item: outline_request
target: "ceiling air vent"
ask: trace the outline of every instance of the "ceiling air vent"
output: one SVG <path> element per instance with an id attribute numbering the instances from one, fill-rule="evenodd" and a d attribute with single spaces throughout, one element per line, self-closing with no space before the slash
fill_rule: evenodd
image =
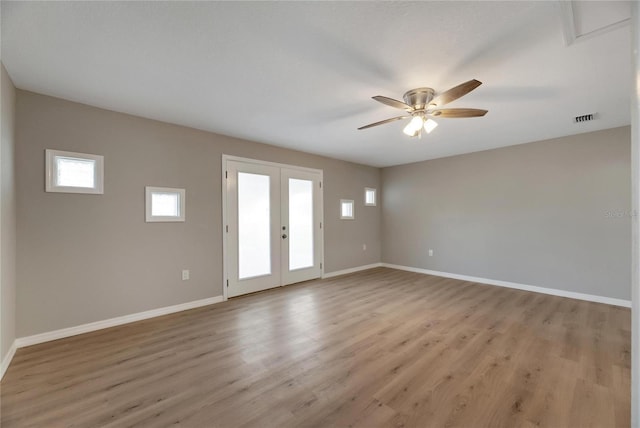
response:
<path id="1" fill-rule="evenodd" d="M 574 118 L 574 122 L 577 123 L 585 122 L 595 120 L 596 118 L 596 113 L 591 113 L 593 114 L 589 114 L 577 116 Z"/>

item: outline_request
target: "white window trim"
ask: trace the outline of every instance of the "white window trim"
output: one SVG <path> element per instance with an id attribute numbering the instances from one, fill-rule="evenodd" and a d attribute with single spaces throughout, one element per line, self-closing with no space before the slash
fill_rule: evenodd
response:
<path id="1" fill-rule="evenodd" d="M 46 192 L 70 193 L 93 194 L 104 194 L 104 157 L 100 155 L 87 154 L 49 149 L 46 149 Z M 57 186 L 54 179 L 57 175 L 57 165 L 55 161 L 56 157 L 66 157 L 87 160 L 95 160 L 94 179 L 95 188 L 82 187 Z"/>
<path id="2" fill-rule="evenodd" d="M 371 188 L 365 187 L 364 198 L 364 202 L 365 206 L 377 206 L 377 191 L 375 188 Z M 374 202 L 372 203 L 367 203 L 367 192 L 370 192 L 368 191 L 372 191 L 374 196 Z"/>
<path id="3" fill-rule="evenodd" d="M 186 193 L 185 189 L 147 186 L 145 188 L 145 216 L 146 222 L 185 222 L 186 215 L 185 210 L 186 203 L 185 202 L 185 197 Z M 152 193 L 175 193 L 179 195 L 180 205 L 180 216 L 152 216 Z"/>
<path id="4" fill-rule="evenodd" d="M 354 200 L 341 199 L 339 207 L 340 219 L 348 220 L 352 220 L 355 219 L 355 205 Z M 342 207 L 343 203 L 350 203 L 352 208 L 352 215 L 350 216 L 343 216 L 342 211 Z"/>

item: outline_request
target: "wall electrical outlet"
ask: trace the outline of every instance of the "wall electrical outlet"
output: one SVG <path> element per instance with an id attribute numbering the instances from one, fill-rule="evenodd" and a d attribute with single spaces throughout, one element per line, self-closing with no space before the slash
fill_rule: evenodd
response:
<path id="1" fill-rule="evenodd" d="M 367 248 L 366 244 L 363 244 L 362 247 L 363 251 L 366 251 L 367 249 Z"/>
<path id="2" fill-rule="evenodd" d="M 182 281 L 189 280 L 190 276 L 190 271 L 188 270 L 182 270 Z"/>
<path id="3" fill-rule="evenodd" d="M 430 257 L 434 255 L 434 253 L 433 249 L 429 249 L 428 252 L 428 254 Z"/>

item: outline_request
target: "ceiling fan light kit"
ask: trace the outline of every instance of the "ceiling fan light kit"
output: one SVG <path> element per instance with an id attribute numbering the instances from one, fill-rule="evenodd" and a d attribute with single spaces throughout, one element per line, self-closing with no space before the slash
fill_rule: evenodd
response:
<path id="1" fill-rule="evenodd" d="M 425 116 L 414 116 L 407 126 L 402 130 L 405 134 L 412 137 L 421 134 L 422 128 L 428 133 L 432 132 L 439 124 L 431 118 L 425 120 Z"/>
<path id="2" fill-rule="evenodd" d="M 424 130 L 428 133 L 432 132 L 438 125 L 439 124 L 430 118 L 426 120 L 423 126 Z"/>
<path id="3" fill-rule="evenodd" d="M 360 127 L 359 130 L 365 129 L 399 120 L 411 118 L 410 123 L 404 127 L 403 132 L 410 137 L 421 136 L 423 130 L 430 134 L 439 124 L 429 116 L 437 117 L 452 118 L 481 117 L 486 114 L 488 110 L 462 108 L 442 109 L 442 106 L 465 95 L 481 85 L 480 81 L 473 79 L 446 91 L 436 96 L 435 91 L 431 88 L 417 88 L 406 92 L 403 96 L 404 102 L 382 96 L 374 96 L 373 99 L 386 105 L 406 111 L 408 115 L 395 117 Z"/>

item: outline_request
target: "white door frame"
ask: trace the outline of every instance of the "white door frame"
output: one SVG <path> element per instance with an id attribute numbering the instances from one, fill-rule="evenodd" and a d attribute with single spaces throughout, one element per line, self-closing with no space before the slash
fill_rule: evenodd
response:
<path id="1" fill-rule="evenodd" d="M 323 184 L 323 170 L 310 168 L 287 164 L 265 161 L 254 159 L 222 154 L 221 160 L 222 166 L 221 170 L 222 202 L 222 220 L 223 250 L 223 270 L 222 274 L 223 296 L 225 302 L 228 298 L 228 265 L 229 261 L 228 250 L 228 236 L 227 201 L 228 197 L 227 193 L 227 161 L 233 161 L 263 165 L 315 173 L 320 175 L 320 183 L 321 189 L 319 197 L 319 208 L 321 229 L 319 237 L 320 241 L 320 272 L 321 278 L 324 274 L 324 235 Z"/>

